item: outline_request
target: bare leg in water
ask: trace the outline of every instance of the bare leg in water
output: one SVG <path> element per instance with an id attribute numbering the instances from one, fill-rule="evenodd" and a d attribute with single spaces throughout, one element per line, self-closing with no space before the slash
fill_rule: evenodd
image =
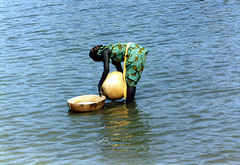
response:
<path id="1" fill-rule="evenodd" d="M 135 96 L 136 91 L 136 87 L 132 87 L 128 85 L 127 86 L 127 96 L 126 103 L 128 104 L 132 102 Z"/>

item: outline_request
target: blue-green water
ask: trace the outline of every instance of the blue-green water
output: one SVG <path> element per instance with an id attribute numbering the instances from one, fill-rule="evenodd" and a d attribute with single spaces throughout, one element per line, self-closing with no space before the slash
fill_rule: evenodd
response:
<path id="1" fill-rule="evenodd" d="M 176 164 L 240 164 L 240 77 L 240 0 L 179 0 L 175 1 L 153 0 L 138 1 L 134 0 L 111 1 L 63 0 L 59 1 L 47 0 L 42 1 L 0 0 L 0 164 Z M 77 114 L 69 112 L 66 101 L 70 98 L 80 95 L 91 94 L 97 94 L 97 85 L 102 73 L 102 63 L 95 63 L 88 56 L 89 50 L 96 45 L 130 41 L 140 44 L 149 50 L 146 66 L 137 88 L 135 103 L 126 106 L 118 102 L 107 101 L 104 108 L 95 112 Z M 111 66 L 111 71 L 116 70 Z"/>

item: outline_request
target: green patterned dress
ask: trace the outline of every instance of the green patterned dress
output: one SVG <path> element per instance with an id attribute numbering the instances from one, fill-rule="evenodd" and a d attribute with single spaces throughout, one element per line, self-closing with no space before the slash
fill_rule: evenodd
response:
<path id="1" fill-rule="evenodd" d="M 145 48 L 134 43 L 132 43 L 129 48 L 128 50 L 126 64 L 126 81 L 129 86 L 136 87 L 137 84 L 140 78 L 144 68 L 146 56 L 148 52 Z M 115 61 L 118 62 L 123 62 L 124 60 L 125 53 L 126 51 L 127 43 L 119 43 L 115 44 L 111 44 L 105 47 L 101 47 L 98 51 L 97 55 L 101 55 L 102 51 L 106 49 L 107 48 L 109 48 L 111 51 L 110 59 Z"/>

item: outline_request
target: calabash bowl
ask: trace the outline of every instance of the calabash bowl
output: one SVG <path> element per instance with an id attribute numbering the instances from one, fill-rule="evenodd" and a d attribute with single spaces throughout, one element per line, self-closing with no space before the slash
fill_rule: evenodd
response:
<path id="1" fill-rule="evenodd" d="M 78 96 L 70 99 L 68 100 L 67 101 L 69 109 L 74 112 L 85 112 L 94 111 L 103 108 L 103 107 L 105 103 L 106 98 L 105 96 L 93 95 L 81 95 L 83 96 Z"/>

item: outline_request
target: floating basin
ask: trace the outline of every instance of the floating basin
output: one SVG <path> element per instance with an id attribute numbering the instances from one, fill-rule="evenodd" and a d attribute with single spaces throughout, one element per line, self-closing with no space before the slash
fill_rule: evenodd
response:
<path id="1" fill-rule="evenodd" d="M 105 96 L 93 95 L 82 95 L 84 96 L 79 96 L 72 98 L 68 100 L 67 101 L 69 109 L 74 112 L 85 112 L 94 111 L 100 109 L 104 106 L 106 98 Z"/>

